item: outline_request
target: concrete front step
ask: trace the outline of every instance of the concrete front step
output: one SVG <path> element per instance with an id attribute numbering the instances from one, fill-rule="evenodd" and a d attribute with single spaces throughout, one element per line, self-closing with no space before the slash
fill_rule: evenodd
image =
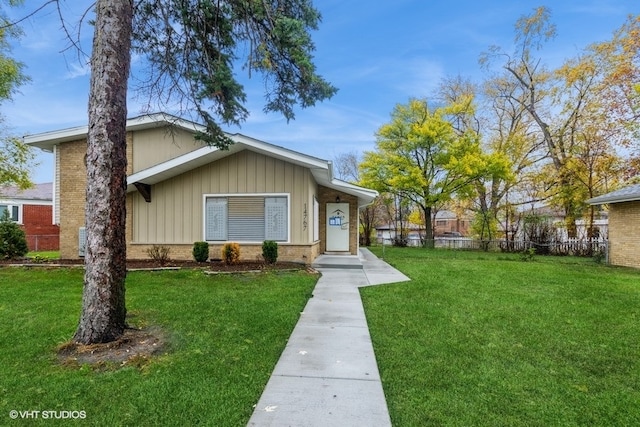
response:
<path id="1" fill-rule="evenodd" d="M 323 254 L 316 258 L 312 264 L 311 264 L 313 268 L 330 268 L 353 269 L 363 269 L 362 263 L 359 257 L 354 255 L 343 255 L 327 254 Z"/>

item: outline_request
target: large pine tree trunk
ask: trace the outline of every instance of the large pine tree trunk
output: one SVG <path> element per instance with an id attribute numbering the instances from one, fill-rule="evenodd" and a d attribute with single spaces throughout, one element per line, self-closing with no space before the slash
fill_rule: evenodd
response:
<path id="1" fill-rule="evenodd" d="M 87 168 L 87 198 L 85 220 L 87 240 L 86 246 L 84 287 L 81 318 L 73 341 L 84 344 L 110 342 L 121 336 L 126 326 L 125 289 L 126 265 L 125 219 L 126 183 L 126 116 L 127 81 L 129 76 L 132 18 L 132 0 L 99 0 L 96 5 L 96 17 L 91 64 L 92 69 L 89 102 L 89 126 L 86 164 Z"/>

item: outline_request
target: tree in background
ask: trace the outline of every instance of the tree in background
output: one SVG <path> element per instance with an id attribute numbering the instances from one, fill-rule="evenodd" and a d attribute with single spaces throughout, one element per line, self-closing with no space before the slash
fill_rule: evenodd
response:
<path id="1" fill-rule="evenodd" d="M 407 105 L 397 105 L 392 113 L 392 120 L 377 131 L 376 151 L 365 153 L 364 160 L 360 166 L 364 184 L 379 191 L 394 194 L 413 203 L 422 210 L 426 231 L 425 241 L 433 241 L 432 211 L 447 202 L 455 195 L 467 197 L 473 182 L 487 173 L 490 163 L 481 151 L 478 136 L 475 132 L 469 131 L 458 133 L 450 120 L 472 106 L 469 100 L 431 110 L 425 100 L 411 99 Z"/>
<path id="2" fill-rule="evenodd" d="M 30 178 L 30 171 L 33 166 L 34 153 L 18 138 L 10 136 L 1 131 L 0 136 L 0 187 L 8 185 L 15 185 L 21 189 L 29 188 L 32 184 Z"/>
<path id="3" fill-rule="evenodd" d="M 505 83 L 499 79 L 488 80 L 482 89 L 461 77 L 445 79 L 440 83 L 438 90 L 439 97 L 445 104 L 460 103 L 475 103 L 479 98 L 487 104 L 480 108 L 467 108 L 457 111 L 452 120 L 458 134 L 463 135 L 468 132 L 477 133 L 481 141 L 481 145 L 488 167 L 485 174 L 479 175 L 472 185 L 470 192 L 466 195 L 465 200 L 460 199 L 455 204 L 460 215 L 460 206 L 468 206 L 475 214 L 472 226 L 473 233 L 482 240 L 491 240 L 497 237 L 500 213 L 511 188 L 515 185 L 518 174 L 525 167 L 530 149 L 526 144 L 528 140 L 522 136 L 522 113 L 502 97 L 494 96 L 495 86 L 499 87 Z M 477 114 L 479 109 L 484 114 Z"/>
<path id="4" fill-rule="evenodd" d="M 20 189 L 25 189 L 31 186 L 29 170 L 33 167 L 32 162 L 34 156 L 29 149 L 19 138 L 10 136 L 8 128 L 2 128 L 0 132 L 0 186 L 9 185 L 17 185 Z M 24 73 L 24 65 L 16 61 L 9 56 L 10 50 L 8 39 L 19 37 L 21 33 L 19 28 L 8 20 L 0 8 L 0 102 L 10 100 L 17 91 L 18 87 L 29 80 Z M 13 0 L 8 2 L 10 6 L 20 5 L 22 1 Z M 0 115 L 0 124 L 4 121 Z"/>
<path id="5" fill-rule="evenodd" d="M 294 105 L 308 107 L 333 95 L 337 90 L 317 74 L 312 55 L 314 48 L 309 32 L 317 27 L 321 17 L 309 0 L 297 0 L 276 3 L 245 0 L 222 2 L 211 0 L 142 0 L 138 1 L 98 0 L 94 5 L 96 13 L 91 66 L 92 71 L 89 108 L 89 126 L 87 160 L 86 267 L 82 314 L 73 341 L 84 344 L 112 341 L 121 335 L 125 326 L 125 302 L 126 250 L 125 242 L 126 160 L 126 100 L 131 54 L 137 53 L 148 65 L 146 77 L 139 79 L 139 90 L 149 97 L 150 104 L 179 106 L 181 113 L 192 113 L 205 123 L 206 131 L 196 137 L 209 144 L 223 148 L 231 143 L 218 124 L 240 123 L 249 115 L 244 106 L 246 99 L 242 85 L 235 79 L 234 66 L 264 75 L 266 91 L 266 110 L 282 113 L 288 120 L 294 118 Z M 60 13 L 60 0 L 52 0 L 44 4 L 55 3 Z"/>
<path id="6" fill-rule="evenodd" d="M 615 134 L 608 132 L 612 146 L 608 155 L 615 155 L 615 147 L 630 147 L 638 130 L 638 98 L 637 82 L 640 75 L 638 65 L 640 44 L 638 38 L 640 23 L 639 18 L 630 18 L 616 33 L 611 41 L 590 46 L 581 57 L 567 60 L 559 69 L 551 70 L 544 67 L 539 51 L 546 42 L 554 37 L 556 29 L 550 20 L 550 9 L 540 6 L 530 15 L 524 16 L 516 22 L 515 51 L 511 54 L 505 54 L 500 48 L 494 47 L 480 59 L 483 64 L 503 58 L 502 65 L 504 72 L 501 76 L 507 84 L 497 95 L 519 105 L 536 125 L 539 138 L 544 141 L 545 153 L 552 167 L 544 169 L 549 197 L 552 203 L 562 208 L 565 214 L 567 231 L 570 237 L 576 237 L 576 221 L 582 214 L 584 199 L 576 198 L 576 188 L 580 187 L 580 180 L 576 173 L 574 158 L 578 152 L 585 152 L 585 145 L 595 143 L 594 138 L 584 138 L 584 131 L 595 117 L 603 129 L 616 130 Z"/>
<path id="7" fill-rule="evenodd" d="M 361 185 L 361 181 L 359 167 L 361 160 L 359 153 L 355 152 L 349 152 L 338 155 L 334 160 L 334 169 L 339 179 L 343 180 L 356 185 Z M 371 246 L 371 238 L 375 230 L 382 206 L 382 199 L 378 196 L 371 204 L 359 210 L 359 216 L 361 229 L 361 244 L 365 246 Z"/>

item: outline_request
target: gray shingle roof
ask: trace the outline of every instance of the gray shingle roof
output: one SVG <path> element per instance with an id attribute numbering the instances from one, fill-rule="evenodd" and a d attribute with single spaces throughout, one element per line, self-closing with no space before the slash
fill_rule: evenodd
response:
<path id="1" fill-rule="evenodd" d="M 634 184 L 606 194 L 585 201 L 589 204 L 596 205 L 614 203 L 626 202 L 633 201 L 640 201 L 640 184 Z"/>
<path id="2" fill-rule="evenodd" d="M 36 184 L 31 188 L 25 190 L 21 190 L 14 186 L 0 186 L 0 199 L 5 198 L 29 200 L 43 200 L 50 201 L 52 200 L 53 188 L 52 183 L 44 183 L 40 184 Z"/>

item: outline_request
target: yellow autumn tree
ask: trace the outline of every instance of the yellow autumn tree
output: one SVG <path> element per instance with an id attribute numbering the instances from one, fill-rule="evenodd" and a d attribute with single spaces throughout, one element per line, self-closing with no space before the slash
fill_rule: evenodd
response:
<path id="1" fill-rule="evenodd" d="M 470 130 L 460 133 L 456 131 L 450 119 L 465 110 L 473 107 L 469 100 L 432 109 L 426 100 L 412 99 L 407 104 L 396 106 L 391 115 L 391 121 L 380 128 L 376 135 L 376 150 L 365 153 L 361 168 L 362 183 L 383 192 L 391 193 L 408 200 L 419 208 L 425 221 L 426 234 L 425 241 L 433 241 L 432 211 L 441 206 L 455 196 L 467 197 L 472 190 L 473 183 L 490 172 L 493 166 L 492 159 L 482 152 L 478 134 Z"/>

